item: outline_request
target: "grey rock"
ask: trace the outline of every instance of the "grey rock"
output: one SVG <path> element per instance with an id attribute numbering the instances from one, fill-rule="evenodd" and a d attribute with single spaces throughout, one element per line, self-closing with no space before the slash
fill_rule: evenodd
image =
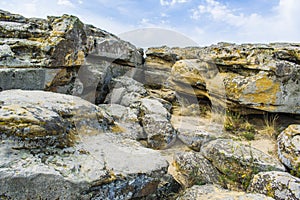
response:
<path id="1" fill-rule="evenodd" d="M 161 195 L 161 191 L 168 191 L 169 186 L 166 180 L 176 183 L 167 173 L 168 163 L 158 152 L 144 147 L 138 142 L 123 137 L 112 132 L 115 126 L 113 120 L 103 109 L 77 97 L 54 93 L 38 91 L 7 90 L 0 93 L 1 102 L 0 111 L 1 122 L 0 127 L 1 132 L 0 163 L 0 197 L 12 199 L 123 199 L 140 198 L 153 195 Z M 116 113 L 115 117 L 120 115 Z"/>
<path id="2" fill-rule="evenodd" d="M 285 171 L 285 167 L 278 161 L 272 157 L 250 146 L 234 141 L 230 139 L 217 139 L 207 143 L 201 148 L 201 152 L 205 158 L 207 158 L 224 176 L 224 181 L 231 187 L 237 187 L 243 189 L 247 186 L 253 175 L 263 171 Z"/>
<path id="3" fill-rule="evenodd" d="M 223 189 L 220 186 L 216 185 L 211 185 L 210 184 L 201 186 L 196 185 L 186 190 L 183 195 L 177 198 L 177 200 L 188 200 L 192 199 L 199 200 L 205 199 L 216 200 L 272 200 L 273 198 L 260 194 L 248 193 L 231 191 Z"/>
<path id="4" fill-rule="evenodd" d="M 200 185 L 210 183 L 218 184 L 222 184 L 220 181 L 221 174 L 218 171 L 211 163 L 210 161 L 203 157 L 200 153 L 190 152 L 184 152 L 180 153 L 176 153 L 174 156 L 173 162 L 172 164 L 175 168 L 175 174 L 174 178 L 185 188 L 192 187 L 190 186 L 196 185 Z"/>
<path id="5" fill-rule="evenodd" d="M 294 124 L 295 125 L 291 125 L 280 134 L 277 139 L 278 149 L 278 155 L 281 162 L 291 170 L 298 176 L 300 176 L 300 125 Z"/>
<path id="6" fill-rule="evenodd" d="M 248 188 L 249 193 L 250 192 L 254 192 L 264 194 L 272 197 L 277 200 L 284 200 L 288 199 L 292 200 L 296 200 L 300 199 L 300 179 L 289 174 L 284 172 L 272 171 L 268 172 L 261 172 L 254 176 Z"/>

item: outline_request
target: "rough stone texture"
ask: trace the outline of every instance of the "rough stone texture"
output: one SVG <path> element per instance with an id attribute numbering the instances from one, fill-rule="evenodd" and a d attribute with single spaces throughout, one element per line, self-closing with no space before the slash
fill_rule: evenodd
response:
<path id="1" fill-rule="evenodd" d="M 205 158 L 209 160 L 224 176 L 224 181 L 231 187 L 245 188 L 248 184 L 254 174 L 263 171 L 286 171 L 283 165 L 272 157 L 256 149 L 238 142 L 236 142 L 230 139 L 216 139 L 206 144 L 201 148 L 201 152 Z"/>
<path id="2" fill-rule="evenodd" d="M 201 97 L 206 96 L 213 100 L 218 100 L 214 97 L 223 97 L 221 103 L 231 107 L 233 109 L 248 108 L 271 112 L 280 112 L 298 114 L 300 113 L 299 99 L 300 95 L 299 85 L 300 67 L 299 55 L 300 53 L 300 44 L 294 44 L 279 43 L 266 45 L 260 44 L 247 44 L 239 45 L 223 43 L 202 48 L 193 47 L 187 48 L 175 48 L 169 49 L 166 55 L 172 54 L 176 54 L 178 62 L 173 65 L 172 70 L 173 77 L 171 77 L 171 88 Z M 150 50 L 162 53 L 165 52 L 165 47 Z M 163 55 L 160 55 L 160 59 L 163 59 Z M 207 69 L 210 73 L 207 77 Z M 191 76 L 191 72 L 197 72 Z M 195 87 L 195 91 L 191 90 Z"/>
<path id="3" fill-rule="evenodd" d="M 77 97 L 47 92 L 35 91 L 7 90 L 0 93 L 1 104 L 0 111 L 1 146 L 0 151 L 0 197 L 10 199 L 128 199 L 154 195 L 158 198 L 162 191 L 167 191 L 173 180 L 167 173 L 168 164 L 166 160 L 156 151 L 142 147 L 140 143 L 119 136 L 112 133 L 114 126 L 112 118 L 107 115 L 104 110 L 92 104 Z"/>
<path id="4" fill-rule="evenodd" d="M 176 138 L 176 132 L 173 127 L 170 121 L 171 116 L 167 109 L 164 107 L 162 103 L 157 100 L 153 99 L 145 99 L 145 98 L 141 100 L 141 107 L 140 105 L 141 113 L 141 123 L 143 124 L 144 130 L 147 135 L 148 141 L 148 145 L 152 148 L 159 149 L 163 149 L 169 147 Z"/>
<path id="5" fill-rule="evenodd" d="M 97 104 L 103 102 L 107 93 L 108 85 L 112 78 L 123 75 L 133 67 L 139 67 L 143 62 L 143 52 L 132 45 L 105 31 L 92 26 L 83 24 L 76 16 L 64 15 L 60 17 L 48 17 L 47 19 L 27 18 L 4 11 L 0 11 L 0 83 L 0 89 L 4 90 L 13 89 L 20 89 L 43 90 L 76 95 Z"/>
<path id="6" fill-rule="evenodd" d="M 249 193 L 250 192 L 254 192 L 264 194 L 272 197 L 277 200 L 287 200 L 285 199 L 294 200 L 299 200 L 300 198 L 300 179 L 293 176 L 289 174 L 284 172 L 271 171 L 269 172 L 262 172 L 254 176 L 248 188 Z"/>
<path id="7" fill-rule="evenodd" d="M 111 117 L 112 116 L 114 120 L 116 125 L 114 129 L 112 131 L 116 133 L 118 133 L 124 137 L 132 139 L 137 140 L 147 139 L 147 135 L 144 131 L 142 126 L 140 124 L 139 114 L 139 110 L 135 108 L 131 108 L 127 107 L 117 104 L 103 104 L 99 106 L 107 111 Z"/>
<path id="8" fill-rule="evenodd" d="M 280 134 L 277 139 L 278 147 L 278 152 L 279 158 L 284 165 L 286 166 L 296 174 L 294 175 L 300 176 L 300 125 L 291 125 Z"/>
<path id="9" fill-rule="evenodd" d="M 248 193 L 231 191 L 223 189 L 220 187 L 216 185 L 212 185 L 208 184 L 209 185 L 198 186 L 200 185 L 195 185 L 192 187 L 186 190 L 183 195 L 177 198 L 177 200 L 189 200 L 193 199 L 198 200 L 206 199 L 213 200 L 265 200 L 272 200 L 273 198 L 260 194 Z"/>
<path id="10" fill-rule="evenodd" d="M 210 183 L 220 184 L 220 177 L 221 175 L 215 167 L 205 158 L 199 153 L 191 152 L 184 152 L 180 153 L 176 153 L 174 156 L 173 162 L 172 164 L 175 168 L 175 174 L 173 174 L 175 179 L 185 188 L 192 187 L 190 186 L 196 185 L 200 185 Z"/>

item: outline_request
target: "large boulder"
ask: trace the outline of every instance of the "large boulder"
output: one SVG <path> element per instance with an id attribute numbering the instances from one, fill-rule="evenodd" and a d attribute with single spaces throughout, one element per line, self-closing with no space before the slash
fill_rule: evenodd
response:
<path id="1" fill-rule="evenodd" d="M 143 52 L 131 44 L 120 39 L 114 35 L 93 26 L 82 23 L 77 17 L 69 15 L 64 15 L 60 17 L 48 17 L 47 19 L 27 18 L 4 11 L 0 11 L 0 35 L 3 39 L 0 42 L 0 83 L 0 90 L 17 89 L 44 90 L 80 96 L 94 103 L 101 103 L 104 101 L 109 83 L 112 78 L 123 75 L 132 68 L 142 65 L 143 61 Z"/>
<path id="2" fill-rule="evenodd" d="M 221 174 L 219 172 L 211 163 L 210 161 L 203 157 L 200 153 L 190 152 L 179 152 L 181 153 L 176 153 L 174 156 L 172 165 L 173 165 L 175 169 L 174 168 L 175 173 L 173 175 L 176 180 L 185 188 L 192 187 L 190 186 L 197 185 L 201 185 L 209 183 L 219 184 L 223 184 L 220 181 Z"/>
<path id="3" fill-rule="evenodd" d="M 278 43 L 265 45 L 261 44 L 245 44 L 239 45 L 224 43 L 219 44 L 206 47 L 171 48 L 167 52 L 165 47 L 151 49 L 151 52 L 160 52 L 159 58 L 164 60 L 164 54 L 168 59 L 168 55 L 177 55 L 176 62 L 172 67 L 169 86 L 176 91 L 183 92 L 199 98 L 210 98 L 213 104 L 226 106 L 232 109 L 249 108 L 252 113 L 258 111 L 277 112 L 299 114 L 299 96 L 300 98 L 299 84 L 300 44 L 294 44 Z M 156 61 L 153 58 L 152 62 Z M 161 63 L 161 61 L 156 62 Z"/>
<path id="4" fill-rule="evenodd" d="M 283 164 L 289 168 L 296 176 L 300 177 L 300 125 L 293 124 L 295 125 L 291 125 L 280 134 L 277 139 L 278 145 L 278 154 L 279 158 Z"/>
<path id="5" fill-rule="evenodd" d="M 136 141 L 124 138 L 112 132 L 115 126 L 111 117 L 102 109 L 88 102 L 77 97 L 48 92 L 33 91 L 9 90 L 0 92 L 1 105 L 0 110 L 0 127 L 1 133 L 0 162 L 0 197 L 5 199 L 124 199 L 139 198 L 150 196 L 162 199 L 163 191 L 167 191 L 174 181 L 167 173 L 168 163 L 158 152 L 144 147 Z"/>
<path id="6" fill-rule="evenodd" d="M 209 160 L 215 168 L 216 167 L 223 175 L 223 179 L 226 184 L 230 187 L 244 189 L 247 187 L 252 177 L 259 172 L 266 171 L 285 171 L 285 167 L 278 161 L 272 157 L 250 146 L 234 141 L 230 139 L 217 139 L 207 143 L 201 148 L 201 152 L 205 158 Z"/>
<path id="7" fill-rule="evenodd" d="M 249 193 L 239 192 L 226 190 L 217 185 L 213 185 L 207 184 L 209 185 L 198 186 L 200 185 L 195 185 L 192 187 L 186 190 L 181 196 L 176 199 L 179 200 L 184 200 L 199 199 L 199 200 L 203 199 L 216 200 L 225 200 L 229 199 L 236 200 L 272 200 L 274 199 L 261 194 Z"/>
<path id="8" fill-rule="evenodd" d="M 254 176 L 248 188 L 248 191 L 267 195 L 277 200 L 285 200 L 287 199 L 292 200 L 296 200 L 300 199 L 300 179 L 289 174 L 289 173 L 275 171 L 272 171 L 268 172 L 262 172 Z"/>

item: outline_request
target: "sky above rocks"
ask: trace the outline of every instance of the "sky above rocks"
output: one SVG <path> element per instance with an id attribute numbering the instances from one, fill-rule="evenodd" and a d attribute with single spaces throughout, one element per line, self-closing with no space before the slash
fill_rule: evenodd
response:
<path id="1" fill-rule="evenodd" d="M 293 42 L 300 42 L 300 18 L 299 16 L 300 0 L 21 0 L 1 0 L 0 4 L 0 8 L 14 13 L 18 13 L 28 17 L 40 17 L 44 18 L 48 15 L 55 15 L 70 14 L 78 16 L 83 22 L 91 24 L 115 34 L 126 40 L 128 40 L 138 46 L 143 47 L 167 45 L 172 46 L 201 46 L 213 44 L 220 42 L 247 43 Z"/>

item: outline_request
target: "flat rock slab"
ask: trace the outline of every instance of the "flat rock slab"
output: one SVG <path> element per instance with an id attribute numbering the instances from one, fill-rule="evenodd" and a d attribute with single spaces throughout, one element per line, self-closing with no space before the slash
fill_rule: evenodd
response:
<path id="1" fill-rule="evenodd" d="M 261 172 L 254 176 L 248 188 L 248 191 L 251 192 L 259 193 L 267 195 L 272 197 L 277 200 L 287 200 L 285 199 L 294 200 L 299 200 L 300 198 L 300 179 L 289 174 L 290 173 L 282 172 L 271 171 L 269 172 Z"/>
<path id="2" fill-rule="evenodd" d="M 296 174 L 300 177 L 300 125 L 294 124 L 295 125 L 291 125 L 280 134 L 277 139 L 278 145 L 278 152 L 279 158 L 284 165 L 285 165 Z"/>
<path id="3" fill-rule="evenodd" d="M 88 102 L 77 97 L 40 91 L 30 91 L 12 90 L 0 92 L 1 105 L 0 110 L 1 128 L 0 165 L 0 198 L 15 199 L 124 199 L 137 198 L 155 194 L 164 187 L 162 180 L 167 177 L 168 162 L 158 152 L 144 147 L 138 142 L 120 136 L 110 132 L 114 125 L 109 116 L 100 108 Z M 54 124 L 58 126 L 49 129 L 46 124 Z M 66 143 L 68 138 L 73 139 L 72 143 Z M 34 127 L 41 132 L 36 133 Z"/>
<path id="4" fill-rule="evenodd" d="M 238 192 L 226 190 L 216 185 L 212 185 L 208 184 L 209 185 L 198 186 L 200 185 L 195 185 L 191 188 L 187 189 L 181 197 L 177 198 L 177 200 L 189 200 L 193 199 L 198 200 L 203 200 L 207 199 L 212 200 L 273 200 L 273 198 L 258 194 L 249 193 L 249 194 L 242 192 Z"/>

